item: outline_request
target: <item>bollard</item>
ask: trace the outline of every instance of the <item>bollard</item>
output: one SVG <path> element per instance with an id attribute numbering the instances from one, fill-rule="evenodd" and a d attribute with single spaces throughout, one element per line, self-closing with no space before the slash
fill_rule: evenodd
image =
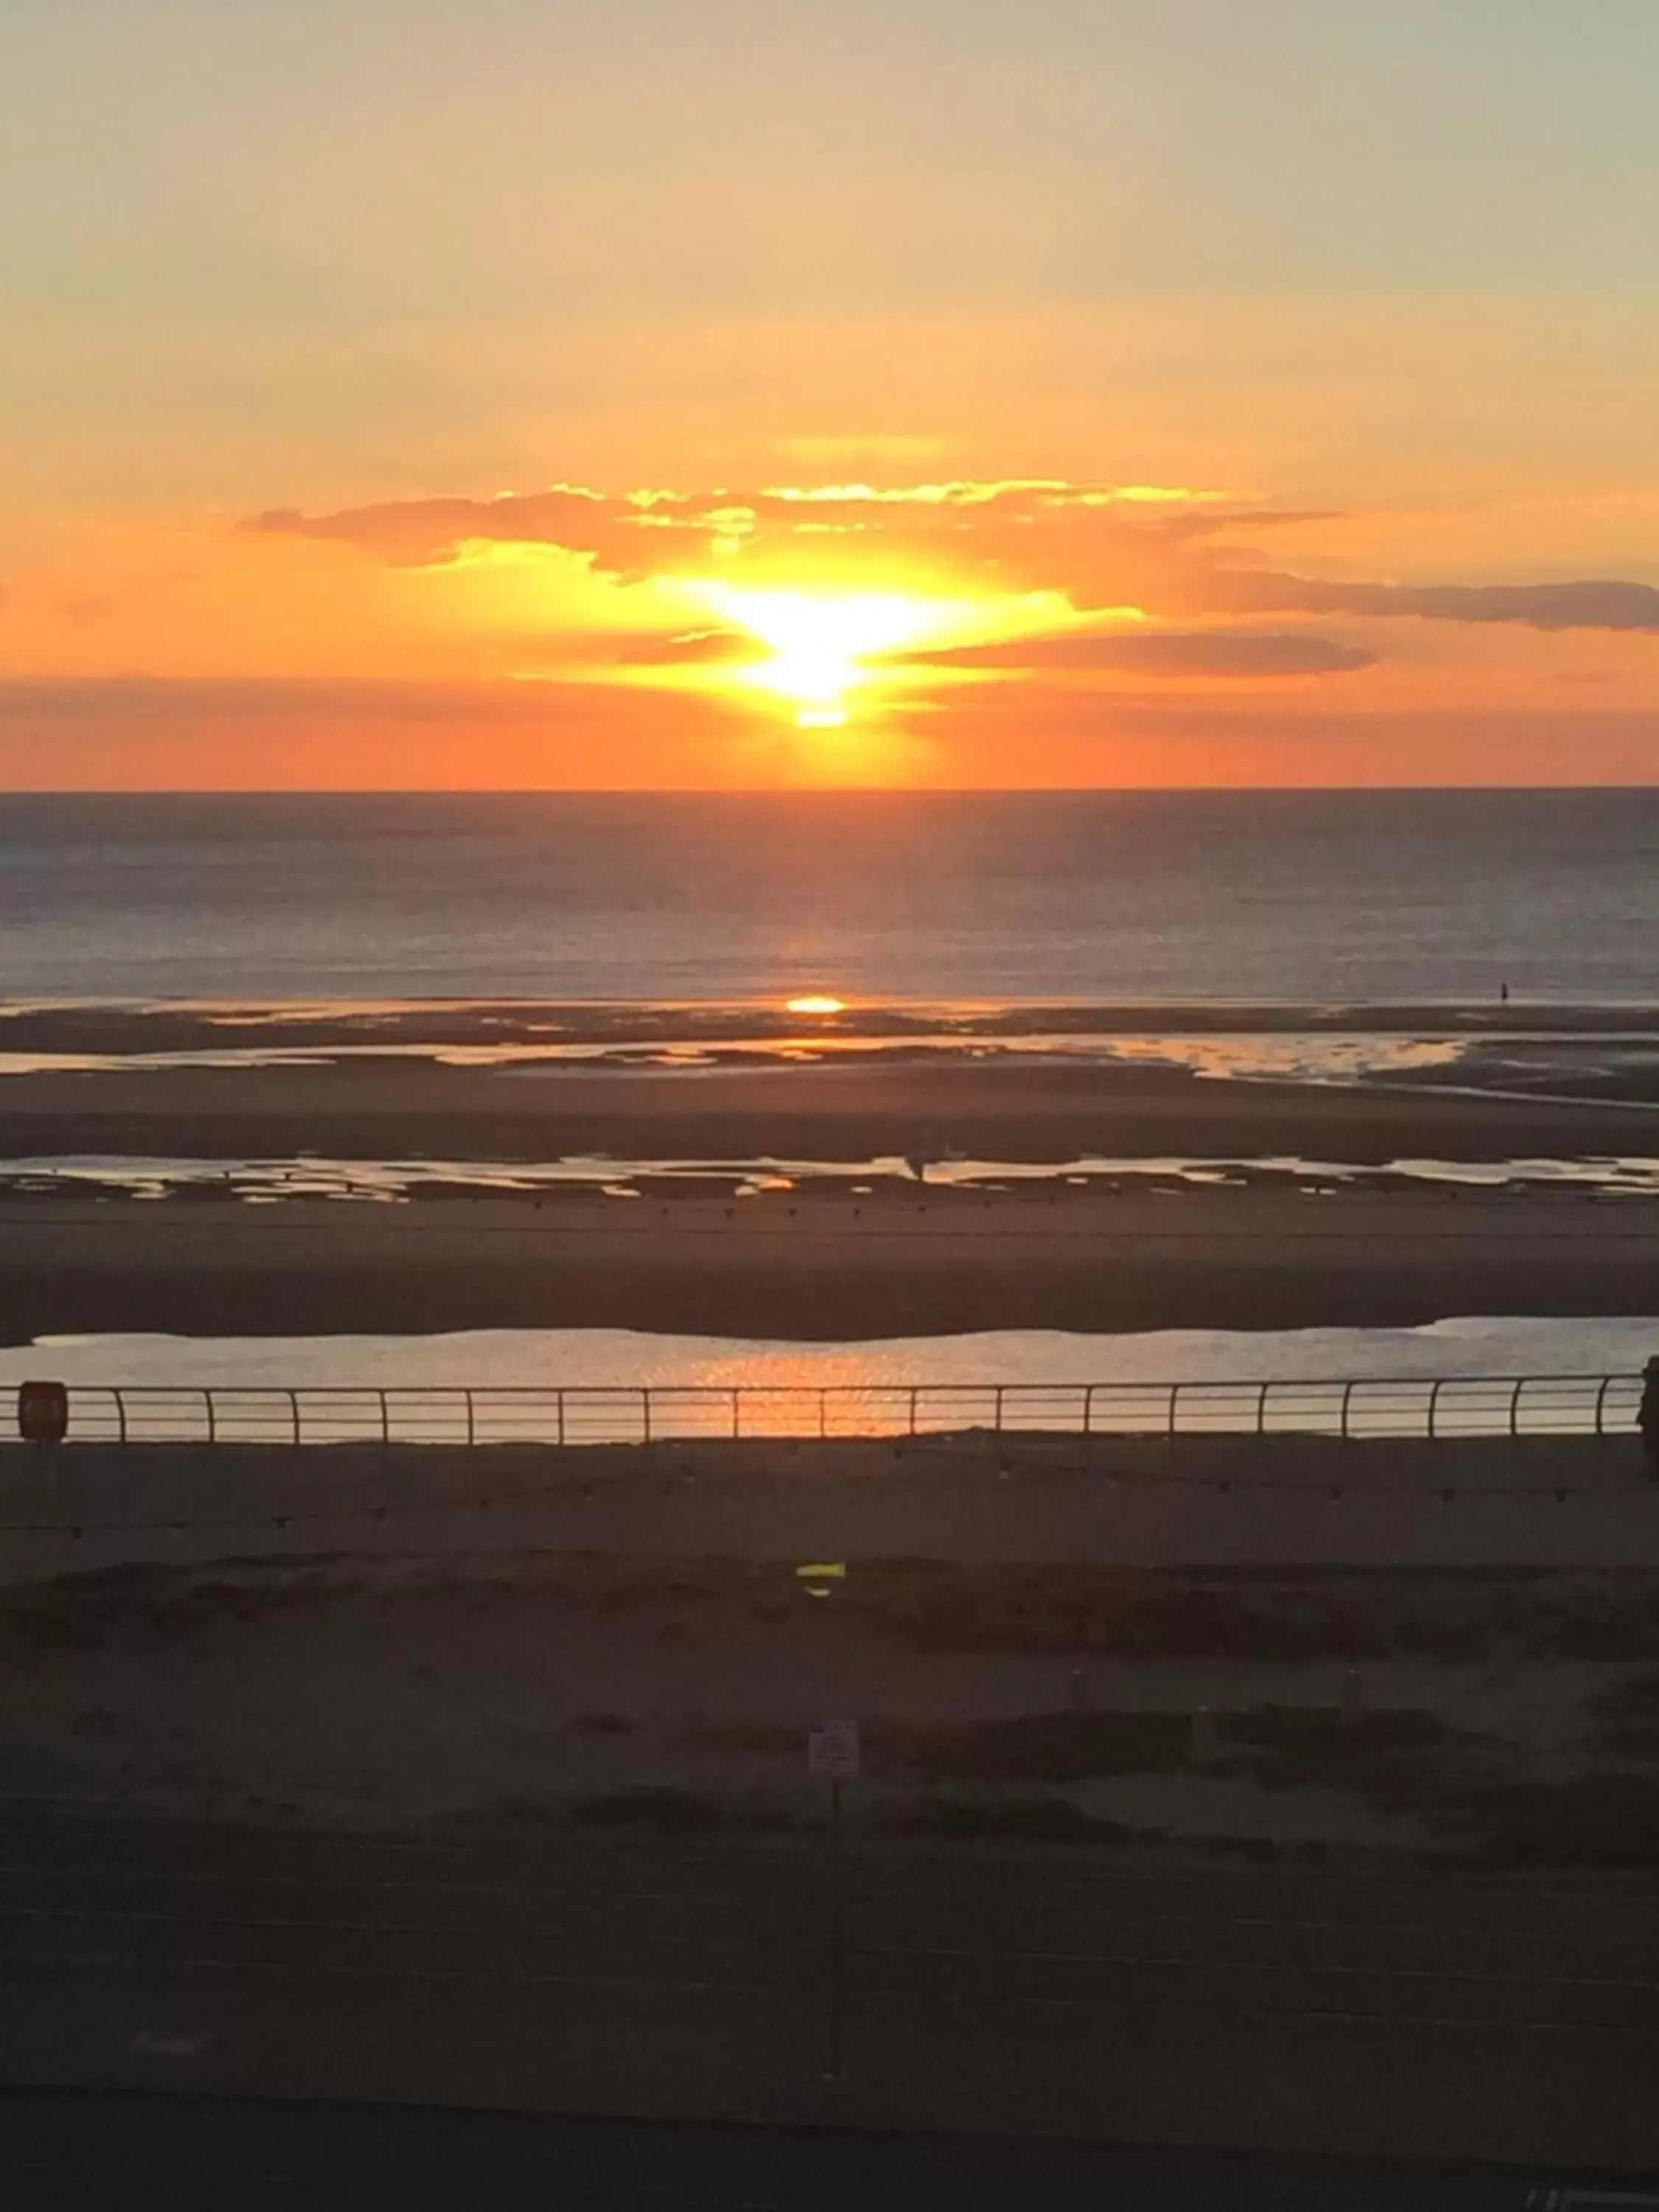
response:
<path id="1" fill-rule="evenodd" d="M 18 1387 L 16 1416 L 19 1436 L 26 1442 L 43 1445 L 56 1445 L 65 1440 L 69 1424 L 69 1395 L 67 1389 L 60 1381 L 26 1380 Z"/>

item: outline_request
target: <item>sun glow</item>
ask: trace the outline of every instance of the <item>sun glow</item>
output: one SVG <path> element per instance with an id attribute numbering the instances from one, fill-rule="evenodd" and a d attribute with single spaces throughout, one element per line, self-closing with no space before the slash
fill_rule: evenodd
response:
<path id="1" fill-rule="evenodd" d="M 896 593 L 823 594 L 787 590 L 749 590 L 712 582 L 696 586 L 697 596 L 713 612 L 752 635 L 773 656 L 738 672 L 739 679 L 793 704 L 797 726 L 804 729 L 842 728 L 848 720 L 850 695 L 878 680 L 880 672 L 867 664 L 876 657 L 931 641 L 961 625 L 965 609 L 957 602 L 915 599 Z"/>
<path id="2" fill-rule="evenodd" d="M 810 994 L 793 998 L 786 1002 L 786 1011 L 799 1015 L 831 1016 L 846 1011 L 846 1002 L 840 998 L 825 994 Z"/>

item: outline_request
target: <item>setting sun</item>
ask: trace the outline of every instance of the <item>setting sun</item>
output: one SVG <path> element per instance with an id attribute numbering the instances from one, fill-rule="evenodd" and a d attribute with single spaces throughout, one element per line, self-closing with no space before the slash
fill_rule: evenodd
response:
<path id="1" fill-rule="evenodd" d="M 831 994 L 811 994 L 793 998 L 786 1003 L 786 1011 L 799 1015 L 812 1015 L 827 1016 L 837 1014 L 846 1010 L 846 1001 Z"/>
<path id="2" fill-rule="evenodd" d="M 876 679 L 869 660 L 899 647 L 929 641 L 961 623 L 963 610 L 957 602 L 925 600 L 896 593 L 819 594 L 793 590 L 749 590 L 712 582 L 696 586 L 697 595 L 713 611 L 744 629 L 771 650 L 772 657 L 742 671 L 742 679 L 793 704 L 798 727 L 841 728 L 848 720 L 850 694 Z"/>

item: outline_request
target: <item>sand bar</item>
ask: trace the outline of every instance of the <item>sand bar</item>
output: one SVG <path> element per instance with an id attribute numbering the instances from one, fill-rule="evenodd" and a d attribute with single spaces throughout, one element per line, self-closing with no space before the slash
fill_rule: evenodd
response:
<path id="1" fill-rule="evenodd" d="M 1085 1155 L 1241 1158 L 1285 1153 L 1379 1165 L 1401 1158 L 1476 1160 L 1650 1154 L 1659 1148 L 1659 1115 L 1632 1104 L 1564 1103 L 1372 1086 L 1207 1080 L 1168 1068 L 965 1062 L 801 1066 L 674 1075 L 574 1068 L 521 1073 L 417 1060 L 365 1059 L 330 1065 L 39 1073 L 0 1082 L 0 1157 L 125 1152 L 206 1158 L 281 1157 L 305 1149 L 338 1158 L 550 1158 L 600 1152 L 627 1158 L 866 1159 L 907 1153 L 930 1133 L 950 1138 L 978 1158 L 1063 1162 Z"/>
<path id="2" fill-rule="evenodd" d="M 208 1335 L 424 1332 L 464 1328 L 610 1327 L 772 1339 L 847 1340 L 1006 1328 L 1144 1330 L 1173 1328 L 1405 1327 L 1462 1314 L 1588 1316 L 1649 1311 L 1659 1277 L 1659 1209 L 1648 1201 L 1474 1194 L 1285 1195 L 1246 1190 L 1111 1197 L 1060 1190 L 1034 1196 L 945 1191 L 877 1201 L 823 1197 L 794 1206 L 782 1193 L 746 1200 L 481 1200 L 402 1206 L 297 1201 L 279 1206 L 13 1198 L 0 1203 L 0 1338 L 21 1345 L 40 1335 L 146 1329 Z"/>

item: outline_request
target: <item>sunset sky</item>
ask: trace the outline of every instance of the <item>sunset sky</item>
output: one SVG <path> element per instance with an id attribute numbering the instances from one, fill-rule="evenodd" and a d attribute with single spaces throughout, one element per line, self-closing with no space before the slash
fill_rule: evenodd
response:
<path id="1" fill-rule="evenodd" d="M 1611 783 L 1659 781 L 1659 6 L 1655 0 L 10 0 L 0 15 L 0 785 L 20 788 Z"/>

